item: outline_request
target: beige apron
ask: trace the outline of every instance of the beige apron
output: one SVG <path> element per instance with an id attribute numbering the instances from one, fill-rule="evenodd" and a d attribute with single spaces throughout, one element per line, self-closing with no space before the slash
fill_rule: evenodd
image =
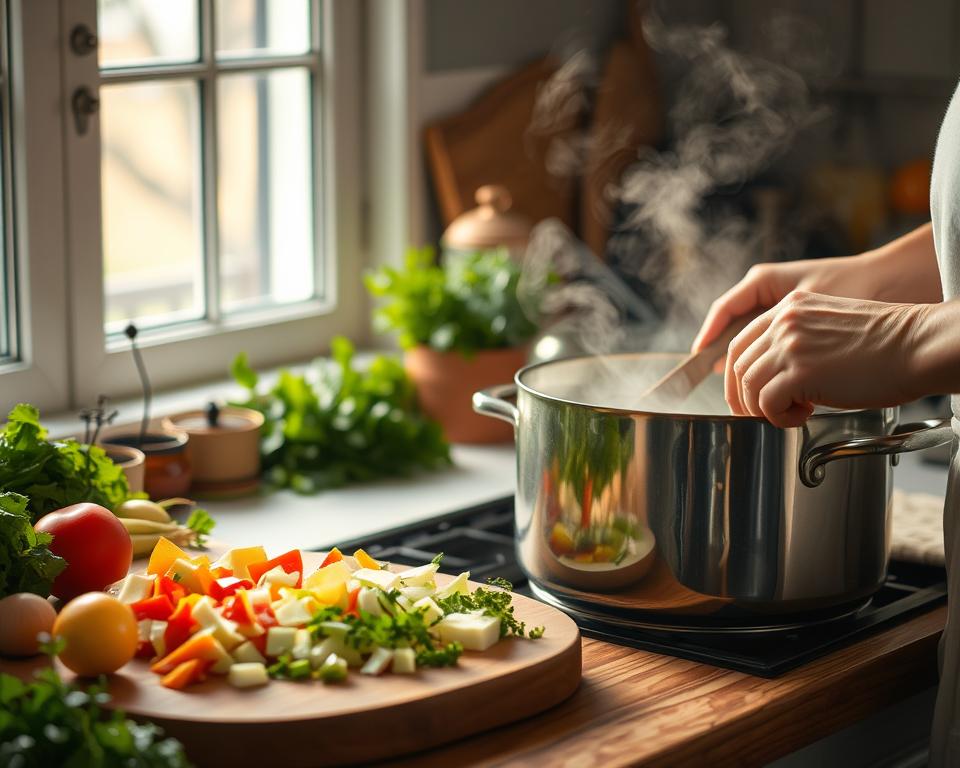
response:
<path id="1" fill-rule="evenodd" d="M 940 644 L 941 674 L 933 725 L 929 766 L 933 768 L 960 767 L 960 519 L 960 459 L 955 442 L 944 511 L 944 527 L 948 590 L 948 612 L 947 625 Z M 960 86 L 952 99 L 941 128 L 936 150 L 931 188 L 931 208 L 933 231 L 945 300 L 956 298 L 960 293 L 960 99 Z M 960 435 L 960 396 L 955 395 L 952 400 L 954 430 Z"/>

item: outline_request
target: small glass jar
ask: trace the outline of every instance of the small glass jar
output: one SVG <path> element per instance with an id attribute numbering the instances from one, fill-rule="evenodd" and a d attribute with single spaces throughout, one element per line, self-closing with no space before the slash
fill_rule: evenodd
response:
<path id="1" fill-rule="evenodd" d="M 143 488 L 150 498 L 154 500 L 186 496 L 190 489 L 192 477 L 190 461 L 187 453 L 188 435 L 181 431 L 167 433 L 151 432 L 144 435 L 142 442 L 138 433 L 128 433 L 109 436 L 109 443 L 139 448 L 145 455 L 145 465 Z"/>

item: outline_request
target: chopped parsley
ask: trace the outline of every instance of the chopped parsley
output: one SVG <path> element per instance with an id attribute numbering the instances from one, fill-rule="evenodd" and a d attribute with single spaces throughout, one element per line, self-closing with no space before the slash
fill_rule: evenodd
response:
<path id="1" fill-rule="evenodd" d="M 500 577 L 488 580 L 488 584 L 496 589 L 477 588 L 474 592 L 463 594 L 457 593 L 435 600 L 445 614 L 452 613 L 467 613 L 480 610 L 486 615 L 500 619 L 500 637 L 510 635 L 538 639 L 543 636 L 545 628 L 541 626 L 535 627 L 527 632 L 525 623 L 516 619 L 512 602 L 512 583 Z"/>

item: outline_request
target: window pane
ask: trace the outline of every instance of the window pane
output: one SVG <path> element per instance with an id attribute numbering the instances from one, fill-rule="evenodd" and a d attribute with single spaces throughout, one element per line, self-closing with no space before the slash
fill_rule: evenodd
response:
<path id="1" fill-rule="evenodd" d="M 306 69 L 286 69 L 252 74 L 225 75 L 218 81 L 219 195 L 222 306 L 226 312 L 264 304 L 301 301 L 314 296 L 314 246 L 310 96 L 310 78 Z"/>
<path id="2" fill-rule="evenodd" d="M 198 0 L 98 0 L 99 61 L 102 68 L 198 61 L 199 55 Z"/>
<path id="3" fill-rule="evenodd" d="M 217 49 L 218 56 L 229 57 L 256 55 L 298 54 L 306 52 L 310 47 L 309 0 L 216 0 L 215 10 Z"/>
<path id="4" fill-rule="evenodd" d="M 105 303 L 105 320 L 108 332 L 119 332 L 130 318 L 147 327 L 203 316 L 203 277 L 198 85 L 195 81 L 172 80 L 161 82 L 109 85 L 101 87 L 102 191 Z"/>

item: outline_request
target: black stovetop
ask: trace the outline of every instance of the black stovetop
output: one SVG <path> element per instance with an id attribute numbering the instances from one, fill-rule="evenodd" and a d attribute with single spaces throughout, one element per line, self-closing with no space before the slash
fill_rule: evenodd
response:
<path id="1" fill-rule="evenodd" d="M 622 629 L 573 615 L 585 636 L 772 678 L 880 628 L 887 627 L 946 600 L 945 574 L 944 569 L 892 560 L 885 584 L 867 605 L 848 617 L 810 626 L 765 633 L 696 632 L 653 629 Z M 508 497 L 484 505 L 463 510 L 426 522 L 418 523 L 338 545 L 342 550 L 351 551 L 362 546 L 375 558 L 400 564 L 419 565 L 442 552 L 444 571 L 456 572 L 469 569 L 473 581 L 499 576 L 513 583 L 517 593 L 532 595 L 514 552 L 513 497 Z"/>

